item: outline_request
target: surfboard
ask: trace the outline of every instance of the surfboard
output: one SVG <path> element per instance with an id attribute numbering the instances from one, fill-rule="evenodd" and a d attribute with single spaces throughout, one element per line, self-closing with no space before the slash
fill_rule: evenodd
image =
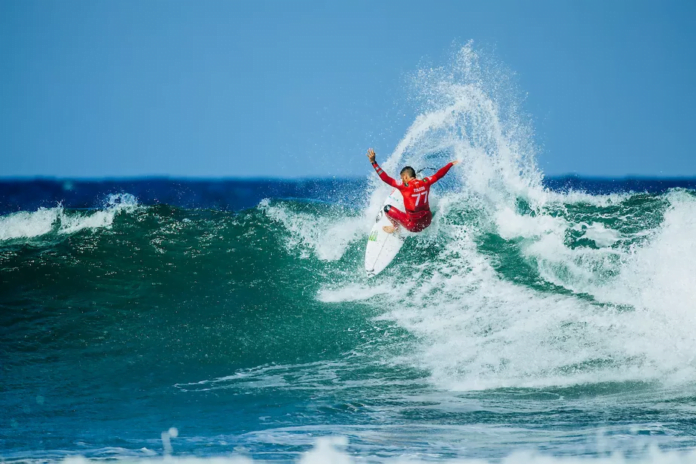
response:
<path id="1" fill-rule="evenodd" d="M 383 231 L 383 226 L 392 225 L 381 207 L 368 238 L 365 256 L 365 269 L 368 277 L 372 277 L 383 271 L 391 262 L 396 257 L 405 240 L 401 227 L 391 235 Z M 404 207 L 403 198 L 399 190 L 393 189 L 382 206 L 391 205 L 403 211 Z"/>

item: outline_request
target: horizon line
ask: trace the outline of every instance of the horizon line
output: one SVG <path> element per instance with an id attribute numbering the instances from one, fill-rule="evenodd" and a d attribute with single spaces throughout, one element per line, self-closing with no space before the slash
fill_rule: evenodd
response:
<path id="1" fill-rule="evenodd" d="M 0 176 L 0 182 L 27 182 L 31 181 L 84 182 L 129 181 L 163 180 L 180 181 L 197 181 L 220 182 L 228 181 L 247 182 L 269 181 L 286 182 L 327 181 L 361 180 L 369 177 L 371 173 L 365 176 L 333 176 L 319 177 L 315 176 L 301 177 L 265 177 L 261 176 L 237 177 L 222 177 L 155 175 L 118 176 L 88 177 L 70 177 L 39 175 L 33 176 Z M 544 175 L 542 180 L 553 179 L 575 179 L 608 181 L 645 180 L 673 181 L 696 180 L 696 175 L 670 176 L 630 174 L 618 176 L 588 175 L 573 173 L 552 175 Z"/>

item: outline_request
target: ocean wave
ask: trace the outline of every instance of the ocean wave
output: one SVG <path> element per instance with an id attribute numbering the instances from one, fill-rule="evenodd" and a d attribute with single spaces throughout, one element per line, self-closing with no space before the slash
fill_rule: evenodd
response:
<path id="1" fill-rule="evenodd" d="M 53 208 L 40 208 L 33 212 L 27 212 L 21 211 L 0 217 L 0 241 L 19 239 L 30 239 L 52 233 L 69 235 L 87 229 L 93 230 L 110 228 L 116 215 L 125 211 L 133 211 L 138 205 L 137 199 L 130 194 L 111 194 L 105 200 L 103 209 L 88 211 L 67 211 L 60 205 Z"/>
<path id="2" fill-rule="evenodd" d="M 303 212 L 293 212 L 288 204 L 278 203 L 273 204 L 268 200 L 263 200 L 258 207 L 266 216 L 276 223 L 280 224 L 289 235 L 283 243 L 291 250 L 295 249 L 300 250 L 302 257 L 307 258 L 310 251 L 322 261 L 335 261 L 341 258 L 350 244 L 369 231 L 369 226 L 364 216 L 345 216 L 343 208 L 332 214 L 320 215 Z"/>
<path id="3" fill-rule="evenodd" d="M 364 301 L 382 309 L 381 319 L 392 321 L 415 336 L 411 354 L 397 360 L 430 371 L 432 382 L 440 388 L 460 390 L 518 387 L 564 386 L 609 381 L 664 381 L 678 379 L 696 382 L 693 360 L 694 341 L 688 334 L 696 330 L 695 268 L 693 232 L 696 203 L 692 195 L 673 190 L 664 195 L 618 194 L 595 196 L 582 191 L 553 192 L 543 187 L 536 165 L 532 131 L 509 98 L 485 78 L 496 71 L 485 68 L 469 44 L 459 51 L 452 66 L 418 72 L 414 85 L 424 101 L 424 110 L 382 166 L 395 173 L 402 164 L 421 166 L 456 158 L 462 162 L 432 192 L 440 201 L 433 225 L 426 233 L 410 241 L 425 257 L 396 264 L 392 270 L 377 278 L 375 283 L 333 282 L 323 285 L 316 298 L 324 302 Z M 388 189 L 373 177 L 366 218 L 378 209 Z"/>
<path id="4" fill-rule="evenodd" d="M 0 241 L 8 240 L 20 238 L 30 238 L 40 236 L 51 232 L 63 211 L 59 206 L 55 208 L 41 208 L 34 212 L 18 212 L 6 216 L 0 217 Z"/>
<path id="5" fill-rule="evenodd" d="M 621 452 L 612 452 L 608 450 L 599 457 L 574 457 L 549 455 L 538 451 L 528 450 L 514 452 L 500 459 L 491 460 L 482 458 L 458 458 L 442 459 L 437 461 L 450 464 L 486 464 L 490 463 L 507 464 L 682 464 L 693 463 L 696 459 L 696 451 L 664 451 L 655 446 L 647 446 L 638 452 L 628 456 Z M 378 456 L 362 455 L 348 451 L 349 440 L 342 436 L 330 436 L 317 439 L 313 448 L 299 455 L 293 462 L 300 464 L 348 464 L 368 462 L 378 462 L 388 464 L 412 464 L 433 462 L 425 456 L 404 452 L 402 457 L 383 458 Z M 165 455 L 156 457 L 148 456 L 153 453 L 147 449 L 142 449 L 140 457 L 131 455 L 118 459 L 122 463 L 145 464 L 250 464 L 267 461 L 253 459 L 242 454 L 227 456 L 205 457 Z M 74 456 L 63 459 L 63 464 L 87 464 L 104 461 Z"/>

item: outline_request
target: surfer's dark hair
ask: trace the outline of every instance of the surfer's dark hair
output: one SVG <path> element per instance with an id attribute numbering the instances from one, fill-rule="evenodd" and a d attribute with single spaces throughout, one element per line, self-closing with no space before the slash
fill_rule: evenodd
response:
<path id="1" fill-rule="evenodd" d="M 415 178 L 416 178 L 416 172 L 413 167 L 407 166 L 401 170 L 400 174 L 403 175 L 404 173 L 408 173 L 410 177 Z"/>

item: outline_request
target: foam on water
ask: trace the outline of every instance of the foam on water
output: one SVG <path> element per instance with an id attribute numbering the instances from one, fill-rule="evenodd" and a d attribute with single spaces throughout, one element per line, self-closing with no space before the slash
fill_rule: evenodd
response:
<path id="1" fill-rule="evenodd" d="M 63 211 L 61 207 L 49 208 L 40 208 L 34 212 L 19 212 L 0 217 L 0 241 L 21 238 L 30 238 L 40 236 L 51 232 L 54 224 L 62 214 Z"/>
<path id="2" fill-rule="evenodd" d="M 282 225 L 289 234 L 289 238 L 285 242 L 286 247 L 291 250 L 299 250 L 302 257 L 307 258 L 310 251 L 319 259 L 325 261 L 335 261 L 341 258 L 345 252 L 349 244 L 369 230 L 364 217 L 343 217 L 317 216 L 312 214 L 293 211 L 283 204 L 272 204 L 267 200 L 263 200 L 259 205 L 259 209 L 265 213 L 272 220 Z"/>
<path id="3" fill-rule="evenodd" d="M 451 67 L 423 70 L 413 78 L 424 110 L 382 166 L 392 174 L 405 164 L 416 166 L 443 164 L 450 159 L 462 160 L 434 190 L 441 197 L 440 210 L 431 228 L 442 248 L 437 257 L 409 267 L 397 277 L 381 276 L 376 283 L 325 285 L 317 299 L 326 302 L 367 300 L 383 310 L 382 319 L 393 321 L 417 337 L 409 354 L 396 361 L 429 370 L 433 384 L 445 389 L 464 390 L 504 387 L 563 386 L 598 382 L 675 380 L 696 382 L 694 361 L 696 321 L 696 254 L 693 238 L 696 198 L 686 192 L 668 194 L 669 207 L 659 227 L 646 226 L 641 219 L 599 211 L 594 218 L 576 217 L 568 209 L 578 205 L 620 209 L 632 198 L 631 194 L 595 196 L 580 192 L 549 192 L 541 186 L 541 174 L 535 166 L 531 129 L 514 104 L 502 71 L 485 68 L 469 43 L 457 54 Z M 542 279 L 542 289 L 518 284 L 499 274 L 489 256 L 479 250 L 480 242 L 492 233 L 517 247 L 525 264 Z M 373 177 L 367 217 L 378 209 L 388 189 Z M 609 224 L 629 225 L 640 230 L 624 234 Z M 556 285 L 568 292 L 549 291 Z M 420 236 L 415 243 L 428 247 Z"/>
<path id="4" fill-rule="evenodd" d="M 126 211 L 131 211 L 137 207 L 137 199 L 130 194 L 112 194 L 106 199 L 103 209 L 85 212 L 72 212 L 68 214 L 62 206 L 51 208 L 41 208 L 33 212 L 19 212 L 0 217 L 0 241 L 23 238 L 28 239 L 45 235 L 54 232 L 60 234 L 72 234 L 85 229 L 90 229 L 94 230 L 111 227 L 117 214 Z"/>
<path id="5" fill-rule="evenodd" d="M 448 459 L 439 462 L 454 464 L 486 464 L 494 462 L 501 464 L 665 464 L 682 464 L 693 463 L 696 458 L 696 451 L 663 451 L 654 446 L 645 448 L 636 456 L 628 457 L 619 452 L 608 452 L 599 457 L 555 457 L 535 451 L 522 451 L 513 453 L 501 459 L 492 460 L 484 459 Z M 347 450 L 349 443 L 348 438 L 341 436 L 328 436 L 316 439 L 314 447 L 298 456 L 294 461 L 300 464 L 348 464 L 370 462 L 382 462 L 390 464 L 411 464 L 433 462 L 426 456 L 404 454 L 401 458 L 380 458 L 376 456 L 355 455 Z M 249 464 L 260 462 L 242 455 L 200 458 L 192 456 L 181 456 L 147 457 L 151 450 L 143 450 L 142 457 L 127 456 L 118 462 L 140 464 Z M 62 460 L 66 464 L 88 464 L 101 461 L 90 460 L 79 456 L 73 456 Z"/>
<path id="6" fill-rule="evenodd" d="M 472 390 L 505 387 L 534 387 L 554 385 L 570 385 L 598 380 L 625 380 L 637 377 L 644 379 L 650 375 L 643 366 L 630 363 L 633 353 L 620 335 L 621 315 L 572 297 L 552 293 L 544 294 L 500 279 L 483 256 L 478 255 L 470 234 L 463 230 L 451 234 L 443 262 L 417 273 L 420 286 L 414 287 L 411 281 L 396 286 L 387 307 L 400 307 L 381 316 L 392 320 L 416 335 L 420 342 L 416 347 L 416 356 L 406 356 L 401 361 L 430 370 L 432 381 L 440 387 L 453 390 Z"/>
<path id="7" fill-rule="evenodd" d="M 355 283 L 350 285 L 340 286 L 334 289 L 328 288 L 322 288 L 317 295 L 317 300 L 327 303 L 347 302 L 354 301 L 368 300 L 380 295 L 389 293 L 392 288 L 390 284 L 386 283 L 370 286 Z"/>
<path id="8" fill-rule="evenodd" d="M 589 224 L 583 223 L 573 226 L 574 230 L 582 231 L 585 238 L 593 241 L 598 247 L 608 247 L 614 244 L 621 239 L 621 234 L 617 231 L 612 229 L 608 229 L 601 223 L 593 223 Z"/>
<path id="9" fill-rule="evenodd" d="M 567 221 L 561 218 L 543 215 L 539 216 L 531 216 L 516 213 L 512 208 L 503 206 L 498 209 L 495 214 L 494 219 L 498 234 L 504 239 L 509 240 L 520 238 L 538 238 L 550 235 L 558 235 L 563 233 L 568 227 Z"/>

